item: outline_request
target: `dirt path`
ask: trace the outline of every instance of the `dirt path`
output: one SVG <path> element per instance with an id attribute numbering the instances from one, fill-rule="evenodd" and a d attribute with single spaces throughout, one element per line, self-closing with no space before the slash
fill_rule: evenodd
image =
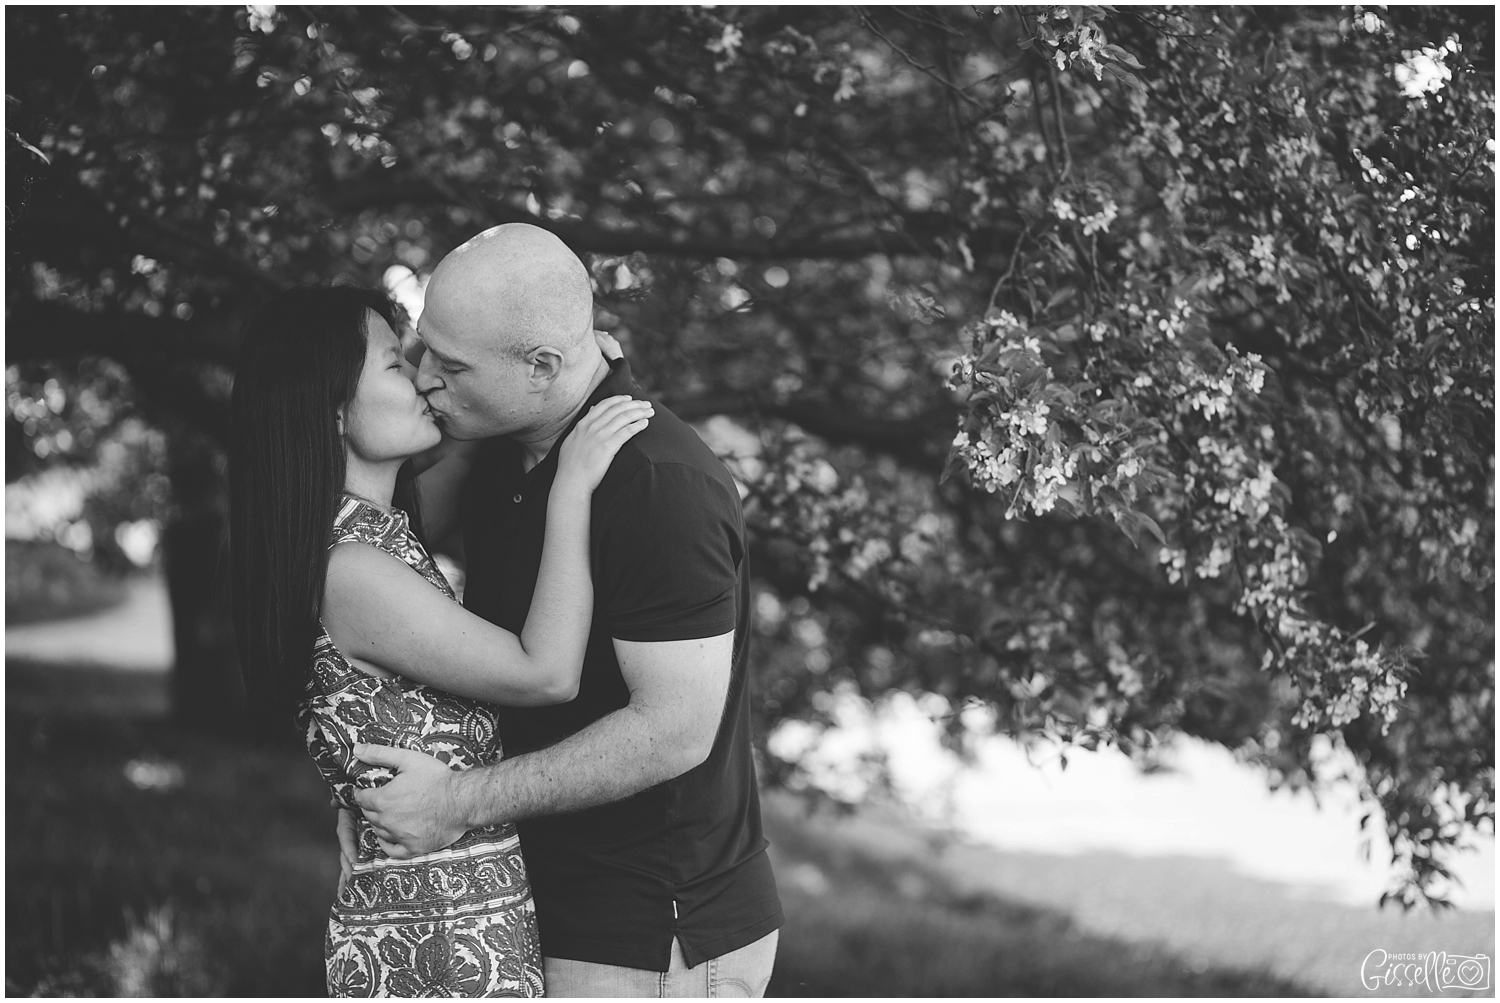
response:
<path id="1" fill-rule="evenodd" d="M 174 654 L 170 606 L 164 580 L 157 575 L 134 578 L 127 583 L 125 601 L 107 610 L 85 616 L 7 627 L 5 634 L 5 657 L 33 662 L 107 667 L 122 670 L 165 673 L 172 664 Z"/>

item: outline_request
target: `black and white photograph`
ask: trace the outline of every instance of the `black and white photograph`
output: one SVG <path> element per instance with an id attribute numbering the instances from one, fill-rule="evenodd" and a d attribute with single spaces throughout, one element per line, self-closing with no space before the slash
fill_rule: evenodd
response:
<path id="1" fill-rule="evenodd" d="M 5 7 L 5 995 L 12 997 L 1493 997 L 1495 944 L 1495 10 L 1494 6 L 16 5 Z"/>

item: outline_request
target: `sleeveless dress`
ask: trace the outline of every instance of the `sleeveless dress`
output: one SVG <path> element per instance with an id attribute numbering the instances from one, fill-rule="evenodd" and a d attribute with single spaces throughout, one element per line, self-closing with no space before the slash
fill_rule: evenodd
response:
<path id="1" fill-rule="evenodd" d="M 391 770 L 354 761 L 351 749 L 359 742 L 412 749 L 435 756 L 457 770 L 498 762 L 502 755 L 493 707 L 402 678 L 376 678 L 352 666 L 320 625 L 309 681 L 297 714 L 310 754 L 341 805 L 356 810 L 359 855 L 350 879 L 332 907 L 325 943 L 328 996 L 541 996 L 544 989 L 533 901 L 514 824 L 473 829 L 448 848 L 406 860 L 389 859 L 352 798 L 354 789 L 378 786 L 394 776 Z M 389 513 L 347 494 L 341 500 L 329 546 L 352 540 L 374 546 L 400 559 L 453 600 L 454 592 L 410 529 L 404 512 Z"/>

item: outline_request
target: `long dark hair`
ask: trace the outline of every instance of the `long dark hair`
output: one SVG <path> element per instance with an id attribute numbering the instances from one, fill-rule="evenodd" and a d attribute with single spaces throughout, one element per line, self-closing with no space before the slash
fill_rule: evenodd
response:
<path id="1" fill-rule="evenodd" d="M 345 446 L 337 428 L 337 411 L 354 399 L 366 354 L 366 315 L 372 311 L 396 328 L 395 310 L 389 299 L 379 291 L 350 287 L 323 287 L 286 290 L 259 308 L 247 322 L 232 392 L 230 464 L 230 571 L 237 644 L 251 714 L 260 724 L 289 725 L 309 672 L 328 561 L 327 548 L 346 474 Z M 398 503 L 415 518 L 413 481 L 409 464 L 398 479 Z"/>

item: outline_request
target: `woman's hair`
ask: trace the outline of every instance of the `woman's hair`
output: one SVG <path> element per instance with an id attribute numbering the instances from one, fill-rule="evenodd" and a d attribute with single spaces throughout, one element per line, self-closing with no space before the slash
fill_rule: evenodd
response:
<path id="1" fill-rule="evenodd" d="M 351 286 L 288 289 L 260 307 L 247 321 L 232 392 L 230 460 L 230 574 L 238 652 L 251 714 L 262 723 L 289 724 L 308 677 L 328 562 L 328 547 L 346 472 L 345 446 L 337 425 L 337 412 L 354 398 L 366 357 L 366 316 L 371 311 L 396 327 L 395 309 L 383 293 Z M 416 526 L 410 465 L 398 479 L 396 504 L 407 508 Z"/>

